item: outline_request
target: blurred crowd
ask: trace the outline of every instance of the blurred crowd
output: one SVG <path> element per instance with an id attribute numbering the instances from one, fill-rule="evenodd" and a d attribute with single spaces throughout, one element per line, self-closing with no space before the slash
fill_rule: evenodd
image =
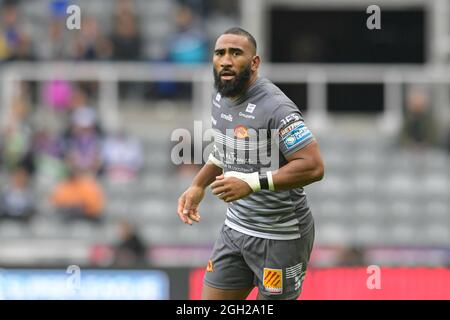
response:
<path id="1" fill-rule="evenodd" d="M 126 187 L 136 182 L 143 169 L 143 152 L 141 142 L 121 128 L 108 132 L 103 131 L 97 108 L 92 103 L 93 99 L 83 84 L 58 80 L 49 82 L 41 88 L 45 103 L 44 110 L 36 110 L 32 102 L 30 86 L 22 82 L 0 134 L 0 171 L 2 184 L 0 188 L 0 223 L 7 220 L 27 224 L 36 217 L 40 216 L 60 221 L 64 224 L 80 221 L 97 226 L 101 225 L 106 213 L 105 204 L 108 199 L 104 187 Z M 126 231 L 121 231 L 116 244 L 105 244 L 113 254 L 111 263 L 131 266 L 141 262 L 145 253 L 145 243 L 140 240 L 137 229 L 124 228 L 130 224 L 124 212 L 123 221 L 117 223 Z M 44 117 L 39 121 L 36 117 L 43 112 L 53 117 Z"/>
<path id="2" fill-rule="evenodd" d="M 50 201 L 62 217 L 68 220 L 81 218 L 93 221 L 99 221 L 104 210 L 105 196 L 98 179 L 103 178 L 111 182 L 133 180 L 142 168 L 142 151 L 139 142 L 122 130 L 106 133 L 102 130 L 98 112 L 91 102 L 96 91 L 92 84 L 84 85 L 56 79 L 36 86 L 31 83 L 22 83 L 20 92 L 16 95 L 0 139 L 0 159 L 1 171 L 6 173 L 8 184 L 1 192 L 0 217 L 26 221 L 36 213 L 36 202 L 30 189 L 34 183 L 48 192 Z M 71 2 L 64 0 L 39 0 L 41 19 L 38 25 L 29 28 L 31 17 L 24 13 L 31 2 L 18 0 L 0 0 L 0 63 L 16 61 L 141 61 L 191 63 L 201 63 L 209 60 L 209 48 L 214 40 L 207 31 L 215 28 L 204 28 L 208 21 L 214 20 L 218 26 L 234 25 L 237 1 L 212 0 L 169 1 L 174 9 L 171 13 L 172 25 L 171 32 L 164 36 L 164 49 L 157 55 L 149 54 L 147 49 L 150 39 L 143 33 L 149 22 L 144 20 L 147 15 L 139 10 L 137 0 L 117 0 L 110 3 L 109 24 L 85 8 L 89 7 L 86 1 L 76 2 L 81 8 L 81 30 L 68 30 L 66 23 L 67 16 L 66 9 Z M 50 112 L 54 113 L 60 126 L 56 129 L 46 125 L 34 125 L 31 120 L 41 110 L 35 110 L 39 95 Z M 156 83 L 158 93 L 168 96 L 184 90 L 178 83 Z M 121 84 L 120 89 L 129 89 L 128 84 Z"/>
<path id="3" fill-rule="evenodd" d="M 49 202 L 56 218 L 68 223 L 75 220 L 81 220 L 98 226 L 104 217 L 107 194 L 104 189 L 104 185 L 122 185 L 135 182 L 144 168 L 144 155 L 141 143 L 122 128 L 109 133 L 103 130 L 100 115 L 94 101 L 96 92 L 95 85 L 55 79 L 38 85 L 31 83 L 22 83 L 12 102 L 7 118 L 3 119 L 0 131 L 0 173 L 6 183 L 0 185 L 0 220 L 13 220 L 27 223 L 38 214 L 41 201 Z M 42 24 L 30 29 L 26 17 L 21 14 L 23 7 L 28 4 L 25 0 L 0 0 L 0 65 L 15 61 L 135 61 L 164 63 L 168 62 L 193 64 L 208 62 L 216 35 L 231 26 L 238 25 L 237 6 L 238 1 L 224 0 L 167 0 L 175 5 L 171 17 L 173 27 L 164 37 L 162 50 L 150 51 L 152 39 L 145 35 L 148 21 L 133 0 L 115 0 L 112 11 L 108 13 L 110 23 L 105 25 L 95 15 L 82 11 L 81 29 L 76 31 L 67 30 L 66 23 L 68 0 L 39 0 L 47 10 L 48 19 Z M 424 86 L 412 86 L 405 89 L 404 119 L 397 140 L 404 149 L 419 152 L 442 145 L 450 154 L 450 126 L 446 136 L 440 135 L 433 107 L 431 89 Z M 128 263 L 142 263 L 145 255 L 145 246 L 135 226 L 125 220 L 120 222 L 120 236 L 116 245 L 116 264 L 123 267 Z M 187 89 L 183 85 L 161 81 L 153 87 L 150 93 L 171 98 Z M 341 261 L 357 265 L 363 264 L 363 256 L 360 248 L 343 248 Z M 53 115 L 55 123 L 39 123 L 35 118 L 42 110 L 38 110 L 37 95 L 41 98 L 46 112 Z M 198 166 L 186 164 L 177 167 L 179 176 L 188 179 L 198 170 Z M 93 260 L 101 264 L 111 253 L 100 246 L 93 254 Z M 121 92 L 143 92 L 138 85 L 121 84 Z"/>
<path id="4" fill-rule="evenodd" d="M 0 209 L 0 217 L 25 221 L 30 219 L 36 212 L 36 201 L 33 197 L 32 187 L 36 186 L 45 193 L 60 217 L 65 220 L 81 219 L 99 222 L 104 210 L 105 197 L 99 179 L 109 184 L 129 183 L 135 180 L 142 168 L 143 160 L 141 143 L 122 129 L 107 133 L 102 130 L 96 108 L 92 106 L 88 95 L 82 86 L 60 81 L 55 81 L 43 86 L 50 112 L 55 113 L 60 125 L 58 129 L 48 123 L 38 123 L 32 119 L 33 115 L 28 98 L 27 85 L 22 85 L 20 92 L 16 97 L 0 139 L 0 162 L 2 170 L 7 176 L 9 182 L 1 192 Z"/>
<path id="5" fill-rule="evenodd" d="M 0 0 L 1 10 L 0 33 L 0 61 L 93 60 L 130 61 L 147 60 L 186 63 L 196 63 L 208 61 L 209 55 L 209 50 L 215 38 L 204 25 L 213 19 L 219 28 L 237 23 L 236 14 L 237 1 L 213 0 L 209 1 L 193 0 L 189 1 L 167 0 L 173 5 L 173 9 L 168 18 L 173 26 L 168 34 L 164 35 L 164 48 L 153 54 L 147 50 L 148 42 L 153 40 L 143 34 L 148 25 L 149 21 L 145 21 L 146 13 L 140 12 L 135 0 L 115 0 L 108 23 L 103 24 L 98 17 L 83 8 L 83 2 L 77 2 L 81 7 L 81 30 L 68 30 L 66 24 L 67 15 L 66 7 L 71 4 L 68 0 L 37 0 L 47 11 L 44 16 L 50 18 L 45 21 L 41 21 L 42 25 L 27 28 L 29 17 L 21 15 L 22 9 L 31 3 L 23 0 Z"/>
<path id="6" fill-rule="evenodd" d="M 95 83 L 80 83 L 56 79 L 42 83 L 23 82 L 15 96 L 0 129 L 0 188 L 0 221 L 11 220 L 27 223 L 35 217 L 42 214 L 42 203 L 49 207 L 53 217 L 67 223 L 79 219 L 98 226 L 104 218 L 107 193 L 104 186 L 121 185 L 135 182 L 143 168 L 143 152 L 141 142 L 121 128 L 109 133 L 102 129 L 100 114 L 95 104 L 97 91 Z M 167 63 L 202 63 L 209 60 L 210 47 L 215 39 L 210 35 L 225 26 L 236 24 L 237 1 L 221 0 L 204 1 L 198 0 L 181 1 L 177 0 L 159 1 L 159 5 L 170 9 L 168 33 L 154 38 L 158 32 L 149 32 L 151 12 L 143 12 L 141 7 L 156 4 L 137 0 L 120 0 L 108 1 L 100 0 L 71 2 L 67 0 L 0 0 L 0 66 L 13 62 L 82 61 L 109 61 L 114 62 L 133 61 Z M 131 222 L 126 220 L 119 223 L 121 231 L 117 245 L 117 258 L 119 265 L 132 260 L 133 253 L 140 262 L 144 246 Z M 138 93 L 142 99 L 152 95 L 174 98 L 181 93 L 190 92 L 190 85 L 165 82 L 145 86 L 147 93 L 140 84 L 120 83 L 120 94 Z M 67 14 L 65 9 L 71 4 L 78 4 L 81 10 L 81 29 L 69 30 L 66 25 Z M 101 15 L 96 14 L 91 4 L 106 6 Z M 216 28 L 205 28 L 206 21 L 214 21 Z M 42 113 L 47 114 L 42 122 L 37 119 Z"/>
<path id="7" fill-rule="evenodd" d="M 136 0 L 117 0 L 109 2 L 110 8 L 100 17 L 89 11 L 88 0 L 77 2 L 81 10 L 80 30 L 69 30 L 66 25 L 68 0 L 39 0 L 34 2 L 47 10 L 38 18 L 31 19 L 24 11 L 32 3 L 22 0 L 0 0 L 1 11 L 0 24 L 0 63 L 15 61 L 111 61 L 119 62 L 128 61 L 193 64 L 207 62 L 210 57 L 210 50 L 218 33 L 237 23 L 237 0 L 205 0 L 167 0 L 167 19 L 161 20 L 167 25 L 164 36 L 154 28 L 148 12 L 142 12 Z M 148 85 L 120 83 L 120 96 L 138 96 L 138 98 L 184 98 L 189 97 L 191 90 L 190 84 L 162 82 Z M 105 0 L 92 0 L 98 4 L 106 4 Z"/>

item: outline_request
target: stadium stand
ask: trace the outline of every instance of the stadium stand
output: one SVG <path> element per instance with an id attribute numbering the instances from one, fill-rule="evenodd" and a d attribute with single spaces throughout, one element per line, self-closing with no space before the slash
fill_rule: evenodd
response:
<path id="1" fill-rule="evenodd" d="M 159 0 L 151 1 L 135 0 L 134 13 L 139 15 L 139 30 L 143 45 L 140 60 L 133 63 L 116 64 L 110 56 L 99 64 L 85 65 L 69 50 L 66 56 L 53 56 L 39 46 L 52 41 L 46 27 L 32 28 L 33 25 L 45 26 L 47 21 L 57 18 L 57 9 L 49 9 L 50 1 L 23 1 L 17 6 L 21 28 L 34 42 L 34 60 L 41 61 L 63 58 L 69 64 L 56 69 L 74 84 L 84 85 L 87 92 L 93 91 L 89 99 L 98 113 L 107 135 L 118 119 L 122 128 L 142 144 L 143 164 L 135 179 L 125 183 L 112 183 L 101 174 L 95 175 L 105 194 L 106 201 L 101 223 L 95 224 L 83 221 L 68 223 L 60 220 L 48 200 L 49 184 L 34 182 L 38 212 L 28 223 L 0 220 L 0 265 L 67 265 L 75 262 L 80 265 L 91 265 L 92 248 L 99 244 L 111 246 L 119 240 L 118 222 L 124 219 L 133 222 L 149 247 L 152 265 L 170 265 L 174 261 L 188 265 L 203 265 L 206 257 L 202 254 L 180 261 L 180 257 L 158 260 L 152 252 L 181 247 L 202 248 L 211 246 L 224 219 L 226 206 L 209 193 L 201 207 L 203 222 L 194 227 L 187 227 L 178 221 L 176 214 L 177 198 L 190 182 L 192 177 L 176 170 L 171 158 L 172 147 L 171 134 L 175 129 L 182 128 L 192 131 L 193 120 L 208 120 L 209 89 L 211 84 L 210 67 L 199 64 L 192 69 L 177 65 L 169 66 L 170 73 L 157 72 L 167 59 L 169 35 L 176 33 L 173 17 L 178 2 Z M 312 79 L 306 119 L 317 136 L 326 166 L 326 175 L 322 182 L 305 187 L 316 223 L 316 247 L 321 248 L 364 247 L 369 262 L 397 265 L 398 257 L 376 253 L 379 248 L 450 249 L 450 153 L 438 145 L 429 146 L 419 151 L 399 146 L 400 124 L 388 131 L 382 124 L 392 111 L 387 104 L 381 115 L 335 115 L 323 110 L 314 90 L 320 90 L 320 74 L 343 75 L 343 82 L 349 81 L 342 69 L 331 67 L 305 73 L 308 67 L 295 65 L 300 71 L 292 82 L 306 82 Z M 0 70 L 3 81 L 14 79 L 29 81 L 31 95 L 29 108 L 31 125 L 46 124 L 57 132 L 64 128 L 65 115 L 56 115 L 45 106 L 36 82 L 48 80 L 48 71 L 30 73 L 28 66 L 15 62 L 4 62 Z M 206 4 L 199 15 L 207 27 L 208 50 L 217 35 L 231 23 L 240 21 L 236 1 L 231 1 L 228 8 L 223 1 L 215 1 L 228 11 L 221 15 Z M 108 37 L 114 27 L 111 22 L 115 7 L 114 1 L 105 0 L 75 0 L 96 21 L 103 36 Z M 193 88 L 190 100 L 154 99 L 152 95 L 166 80 L 192 83 Z M 125 98 L 107 84 L 118 85 L 117 81 L 141 82 L 149 93 Z M 449 84 L 447 76 L 414 66 L 399 75 L 423 73 L 424 79 L 440 79 L 437 84 Z M 14 84 L 7 84 L 1 92 L 3 115 L 7 114 L 7 101 L 14 93 Z M 370 73 L 362 82 L 384 80 L 391 71 L 389 67 L 379 66 L 380 73 Z M 283 78 L 273 65 L 264 70 L 277 81 Z M 7 185 L 8 173 L 2 162 L 0 185 Z M 102 64 L 119 70 L 109 79 Z M 450 254 L 445 258 L 436 258 L 435 265 L 450 264 Z M 105 73 L 105 78 L 93 86 L 81 82 L 89 80 L 93 82 Z M 414 266 L 424 262 L 419 258 L 404 262 Z M 71 33 L 65 29 L 63 37 L 70 46 Z M 73 73 L 73 61 L 77 61 L 80 77 Z M 394 108 L 401 109 L 403 105 L 394 103 Z M 362 70 L 354 66 L 354 75 Z"/>

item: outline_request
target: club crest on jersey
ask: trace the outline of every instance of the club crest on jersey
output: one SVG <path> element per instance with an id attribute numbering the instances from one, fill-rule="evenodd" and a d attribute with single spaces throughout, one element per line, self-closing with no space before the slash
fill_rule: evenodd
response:
<path id="1" fill-rule="evenodd" d="M 249 113 L 253 113 L 254 110 L 256 106 L 255 104 L 248 103 L 248 104 L 245 111 Z"/>
<path id="2" fill-rule="evenodd" d="M 248 128 L 242 125 L 239 125 L 234 128 L 234 134 L 236 138 L 240 139 L 244 139 L 248 137 Z"/>
<path id="3" fill-rule="evenodd" d="M 278 269 L 264 268 L 263 281 L 264 288 L 270 293 L 273 294 L 282 294 L 283 290 L 283 274 L 282 269 Z"/>

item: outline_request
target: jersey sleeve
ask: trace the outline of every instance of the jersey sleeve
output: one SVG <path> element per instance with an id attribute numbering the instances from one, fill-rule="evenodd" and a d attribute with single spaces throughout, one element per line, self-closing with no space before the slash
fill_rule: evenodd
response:
<path id="1" fill-rule="evenodd" d="M 217 118 L 218 113 L 217 110 L 219 110 L 217 106 L 218 101 L 220 101 L 221 97 L 219 93 L 217 92 L 213 92 L 211 98 L 211 103 L 212 101 L 211 108 L 211 126 L 214 130 L 217 124 Z M 208 160 L 214 164 L 215 165 L 223 169 L 223 165 L 222 158 L 219 152 L 219 148 L 217 146 L 216 137 L 216 133 L 214 136 L 214 140 L 213 147 L 210 154 L 209 155 Z"/>
<path id="2" fill-rule="evenodd" d="M 222 170 L 224 166 L 222 161 L 220 160 L 220 156 L 217 149 L 214 144 L 214 148 L 209 155 L 209 156 L 208 160 L 212 162 L 212 163 L 218 167 L 222 168 Z"/>
<path id="3" fill-rule="evenodd" d="M 277 135 L 277 141 L 281 152 L 286 157 L 305 147 L 313 141 L 315 140 L 314 136 L 305 123 L 301 113 L 295 105 L 284 104 L 279 106 L 275 109 L 269 122 L 269 126 L 271 130 L 276 130 Z"/>

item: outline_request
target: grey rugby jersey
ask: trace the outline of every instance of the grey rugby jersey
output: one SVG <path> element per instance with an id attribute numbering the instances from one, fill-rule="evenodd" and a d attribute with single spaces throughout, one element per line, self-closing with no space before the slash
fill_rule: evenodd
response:
<path id="1" fill-rule="evenodd" d="M 214 131 L 214 146 L 210 157 L 213 162 L 222 166 L 224 171 L 236 171 L 246 173 L 275 170 L 287 163 L 285 157 L 303 148 L 314 140 L 314 136 L 305 125 L 301 113 L 294 103 L 277 87 L 271 82 L 264 78 L 258 78 L 250 87 L 245 94 L 236 101 L 232 101 L 215 92 L 212 98 L 212 127 Z M 299 238 L 312 227 L 313 220 L 303 187 L 291 190 L 277 191 L 262 190 L 251 194 L 245 198 L 229 203 L 225 223 L 231 228 L 249 235 L 263 238 L 279 240 L 287 240 Z"/>

